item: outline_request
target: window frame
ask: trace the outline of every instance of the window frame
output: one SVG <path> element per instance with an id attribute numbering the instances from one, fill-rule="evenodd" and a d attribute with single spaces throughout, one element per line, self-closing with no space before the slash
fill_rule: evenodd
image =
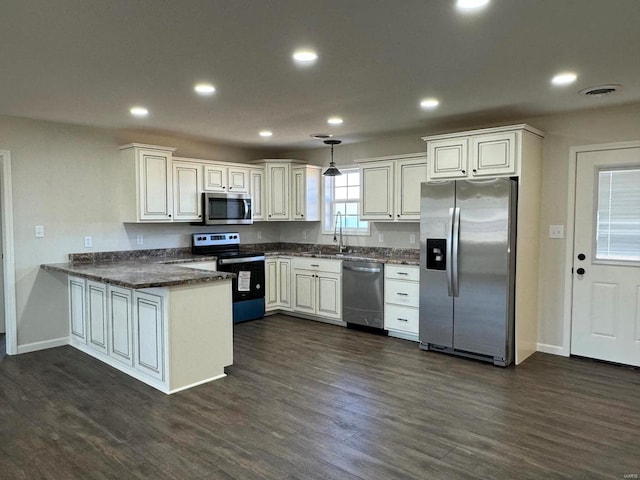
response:
<path id="1" fill-rule="evenodd" d="M 322 189 L 322 234 L 327 235 L 333 235 L 335 230 L 335 214 L 333 214 L 333 209 L 336 202 L 335 197 L 335 188 L 334 183 L 335 177 L 323 176 Z M 362 202 L 359 194 L 358 203 L 358 220 L 367 223 L 367 228 L 342 228 L 343 236 L 371 236 L 371 221 L 360 220 L 361 208 Z M 348 165 L 346 166 L 341 166 L 340 170 L 344 175 L 357 170 L 361 174 L 361 169 L 356 165 Z M 359 184 L 360 192 L 361 194 L 361 184 Z M 363 180 L 360 174 L 360 182 Z M 354 202 L 343 202 L 346 203 L 356 203 Z"/>

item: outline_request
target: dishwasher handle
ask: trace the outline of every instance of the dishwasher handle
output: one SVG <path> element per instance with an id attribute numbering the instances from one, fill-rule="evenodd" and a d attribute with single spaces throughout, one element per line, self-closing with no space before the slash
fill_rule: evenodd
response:
<path id="1" fill-rule="evenodd" d="M 347 270 L 351 271 L 367 273 L 379 273 L 382 271 L 382 267 L 362 267 L 358 266 L 346 265 L 343 264 L 343 270 Z"/>

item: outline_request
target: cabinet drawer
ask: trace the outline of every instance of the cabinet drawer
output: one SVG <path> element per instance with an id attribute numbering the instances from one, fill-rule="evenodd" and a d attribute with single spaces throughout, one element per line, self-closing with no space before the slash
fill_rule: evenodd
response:
<path id="1" fill-rule="evenodd" d="M 392 279 L 415 281 L 419 281 L 419 267 L 415 266 L 397 265 L 385 265 L 385 278 Z"/>
<path id="2" fill-rule="evenodd" d="M 385 283 L 385 302 L 400 305 L 415 307 L 419 307 L 419 283 L 387 279 Z"/>
<path id="3" fill-rule="evenodd" d="M 341 273 L 342 269 L 342 262 L 339 260 L 332 260 L 312 258 L 307 258 L 295 257 L 293 260 L 292 268 L 336 273 Z"/>
<path id="4" fill-rule="evenodd" d="M 397 330 L 411 333 L 418 334 L 419 330 L 419 309 L 417 308 L 407 307 L 389 304 L 385 304 L 384 321 L 385 329 L 392 330 Z"/>

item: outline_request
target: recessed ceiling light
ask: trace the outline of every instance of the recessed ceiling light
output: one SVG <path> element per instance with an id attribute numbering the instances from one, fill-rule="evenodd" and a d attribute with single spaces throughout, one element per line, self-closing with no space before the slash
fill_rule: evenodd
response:
<path id="1" fill-rule="evenodd" d="M 490 0 L 457 0 L 456 5 L 456 9 L 463 11 L 470 11 L 480 9 L 487 6 Z"/>
<path id="2" fill-rule="evenodd" d="M 136 117 L 144 117 L 148 116 L 149 112 L 146 108 L 138 106 L 130 108 L 130 112 L 131 114 Z"/>
<path id="3" fill-rule="evenodd" d="M 318 57 L 317 53 L 311 50 L 298 50 L 293 54 L 293 58 L 296 62 L 304 64 L 310 64 L 316 61 Z"/>
<path id="4" fill-rule="evenodd" d="M 330 117 L 327 121 L 328 124 L 333 125 L 340 125 L 343 123 L 343 119 L 339 117 Z"/>
<path id="5" fill-rule="evenodd" d="M 194 86 L 194 91 L 200 95 L 207 96 L 214 94 L 216 90 L 214 86 L 212 84 L 208 83 L 199 83 Z"/>
<path id="6" fill-rule="evenodd" d="M 434 109 L 439 105 L 439 101 L 435 98 L 425 98 L 427 99 L 423 99 L 420 103 L 420 107 L 424 109 Z"/>
<path id="7" fill-rule="evenodd" d="M 563 86 L 571 84 L 577 79 L 577 75 L 572 72 L 563 72 L 554 76 L 551 81 L 552 84 L 558 86 Z"/>
<path id="8" fill-rule="evenodd" d="M 264 131 L 260 131 L 259 134 L 262 137 L 267 138 L 272 136 L 273 134 L 271 131 L 267 130 L 262 130 Z"/>

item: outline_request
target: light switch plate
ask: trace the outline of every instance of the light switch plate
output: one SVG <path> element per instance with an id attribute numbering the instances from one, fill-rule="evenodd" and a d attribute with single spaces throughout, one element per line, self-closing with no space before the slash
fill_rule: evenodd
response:
<path id="1" fill-rule="evenodd" d="M 415 234 L 410 234 L 409 239 L 409 243 L 411 244 L 415 244 L 416 238 Z"/>
<path id="2" fill-rule="evenodd" d="M 143 240 L 143 235 L 137 235 L 136 240 L 137 245 L 143 245 L 144 239 Z"/>
<path id="3" fill-rule="evenodd" d="M 87 248 L 91 248 L 92 246 L 92 237 L 90 236 L 85 236 L 84 239 L 84 246 Z"/>
<path id="4" fill-rule="evenodd" d="M 564 225 L 549 225 L 549 238 L 554 239 L 563 239 L 564 237 Z"/>
<path id="5" fill-rule="evenodd" d="M 38 225 L 40 226 L 35 226 L 35 237 L 38 238 L 42 238 L 45 236 L 44 231 L 44 226 Z"/>
<path id="6" fill-rule="evenodd" d="M 381 232 L 378 237 L 378 239 L 379 243 L 383 243 L 384 241 L 384 236 Z"/>

